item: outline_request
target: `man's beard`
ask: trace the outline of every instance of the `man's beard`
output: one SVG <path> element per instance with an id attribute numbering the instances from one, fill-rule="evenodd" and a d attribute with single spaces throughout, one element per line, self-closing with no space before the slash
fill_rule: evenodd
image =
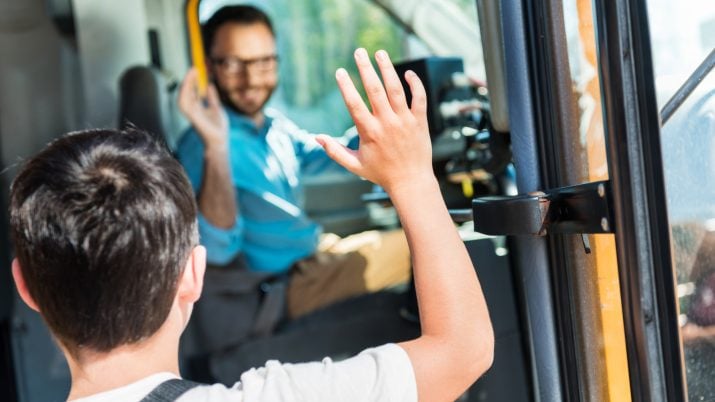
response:
<path id="1" fill-rule="evenodd" d="M 254 116 L 258 113 L 262 111 L 265 106 L 270 99 L 272 95 L 275 90 L 275 87 L 269 89 L 268 94 L 261 104 L 254 108 L 256 110 L 247 110 L 234 103 L 229 94 L 225 89 L 218 85 L 218 83 L 213 83 L 216 87 L 220 99 L 223 105 L 236 113 L 250 117 Z"/>

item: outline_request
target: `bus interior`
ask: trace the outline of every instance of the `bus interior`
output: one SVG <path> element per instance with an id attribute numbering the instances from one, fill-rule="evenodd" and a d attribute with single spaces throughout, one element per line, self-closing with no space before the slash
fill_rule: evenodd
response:
<path id="1" fill-rule="evenodd" d="M 332 76 L 339 66 L 356 75 L 351 56 L 356 47 L 388 50 L 399 71 L 413 69 L 426 84 L 434 169 L 448 207 L 473 260 L 487 300 L 497 339 L 493 367 L 459 399 L 465 401 L 715 401 L 715 168 L 715 7 L 711 0 L 623 0 L 546 0 L 534 3 L 506 0 L 187 0 L 126 0 L 118 3 L 83 0 L 0 0 L 0 202 L 6 211 L 8 189 L 19 163 L 61 134 L 82 128 L 135 126 L 152 132 L 172 149 L 187 126 L 175 103 L 179 83 L 196 58 L 195 32 L 219 7 L 247 2 L 266 10 L 274 22 L 278 46 L 280 82 L 269 103 L 309 132 L 339 135 L 353 127 Z M 219 318 L 197 309 L 182 342 L 182 374 L 189 379 L 233 384 L 243 371 L 272 359 L 288 362 L 347 357 L 373 345 L 409 339 L 419 334 L 413 287 L 408 286 L 350 299 L 213 351 L 201 348 L 205 335 L 194 322 L 216 329 L 214 336 L 227 338 Z M 4 214 L 0 234 L 0 400 L 30 402 L 63 399 L 70 388 L 69 369 L 40 317 L 19 301 L 10 274 L 11 248 Z M 330 174 L 306 177 L 306 212 L 329 232 L 345 235 L 369 229 L 397 228 L 397 216 L 381 189 L 355 176 Z M 217 278 L 207 291 L 232 293 Z"/>

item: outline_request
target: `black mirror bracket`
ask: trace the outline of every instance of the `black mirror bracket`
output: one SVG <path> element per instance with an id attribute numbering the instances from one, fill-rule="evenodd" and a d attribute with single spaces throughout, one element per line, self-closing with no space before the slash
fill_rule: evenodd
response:
<path id="1" fill-rule="evenodd" d="M 613 233 L 613 212 L 610 181 L 597 181 L 572 186 L 515 196 L 493 196 L 477 198 L 472 201 L 472 211 L 475 231 L 489 235 L 527 235 L 544 236 L 550 234 L 584 234 Z"/>

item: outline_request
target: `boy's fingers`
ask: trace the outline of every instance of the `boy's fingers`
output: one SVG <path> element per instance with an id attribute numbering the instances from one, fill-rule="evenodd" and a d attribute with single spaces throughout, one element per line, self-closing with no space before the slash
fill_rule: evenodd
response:
<path id="1" fill-rule="evenodd" d="M 384 83 L 385 88 L 389 102 L 395 112 L 401 112 L 407 109 L 405 93 L 401 82 L 396 72 L 387 52 L 383 50 L 379 50 L 375 55 Z"/>
<path id="2" fill-rule="evenodd" d="M 364 103 L 354 84 L 345 69 L 341 68 L 336 71 L 336 78 L 340 92 L 351 116 L 358 127 L 365 125 L 372 116 L 366 105 Z"/>
<path id="3" fill-rule="evenodd" d="M 415 118 L 420 119 L 426 118 L 427 106 L 426 91 L 419 77 L 413 71 L 409 70 L 405 74 L 405 78 L 409 85 L 412 96 L 411 106 L 410 108 Z"/>
<path id="4" fill-rule="evenodd" d="M 357 157 L 357 152 L 350 149 L 344 146 L 331 137 L 323 134 L 316 136 L 316 140 L 325 150 L 327 155 L 354 174 L 361 176 L 362 165 Z"/>
<path id="5" fill-rule="evenodd" d="M 369 58 L 367 51 L 363 48 L 360 48 L 355 51 L 354 56 L 361 78 L 364 87 L 371 105 L 373 112 L 380 113 L 389 109 L 388 99 L 383 86 Z"/>

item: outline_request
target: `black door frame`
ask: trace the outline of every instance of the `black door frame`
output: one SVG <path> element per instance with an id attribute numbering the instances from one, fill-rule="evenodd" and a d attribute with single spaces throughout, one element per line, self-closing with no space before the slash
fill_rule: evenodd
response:
<path id="1" fill-rule="evenodd" d="M 685 385 L 679 334 L 674 280 L 660 143 L 660 125 L 656 101 L 646 0 L 594 0 L 594 15 L 598 45 L 598 55 L 609 172 L 614 203 L 614 220 L 611 225 L 615 234 L 632 401 L 685 401 Z M 502 4 L 502 20 L 504 37 L 507 92 L 520 95 L 509 97 L 511 132 L 519 192 L 524 193 L 562 185 L 564 167 L 558 163 L 563 134 L 575 126 L 564 118 L 568 112 L 563 106 L 568 91 L 561 80 L 570 76 L 564 50 L 560 1 L 527 2 L 505 0 Z M 523 285 L 535 392 L 539 400 L 582 400 L 584 396 L 580 378 L 566 373 L 579 370 L 574 312 L 568 307 L 572 299 L 564 239 L 554 236 L 547 241 L 516 236 L 512 239 L 516 257 L 514 262 Z M 541 320 L 538 328 L 533 325 L 534 316 Z"/>
<path id="2" fill-rule="evenodd" d="M 660 141 L 660 125 L 656 98 L 646 0 L 613 1 L 609 0 L 595 0 L 595 18 L 597 26 L 598 53 L 609 169 L 613 193 L 616 243 L 632 397 L 632 401 L 686 401 L 684 375 L 677 317 L 677 310 Z"/>
<path id="3" fill-rule="evenodd" d="M 523 297 L 521 305 L 525 320 L 524 329 L 529 356 L 533 391 L 533 400 L 543 402 L 560 402 L 565 400 L 564 384 L 566 383 L 562 358 L 560 324 L 556 321 L 560 314 L 554 306 L 554 290 L 552 286 L 552 268 L 549 243 L 544 237 L 522 236 L 509 236 L 509 246 L 515 278 Z M 543 189 L 545 184 L 543 174 L 543 161 L 537 136 L 540 131 L 540 124 L 537 118 L 538 109 L 536 103 L 533 69 L 530 58 L 530 45 L 531 28 L 527 22 L 528 9 L 525 2 L 503 0 L 501 4 L 501 19 L 504 47 L 504 59 L 506 88 L 508 104 L 510 131 L 518 192 L 522 194 Z"/>

